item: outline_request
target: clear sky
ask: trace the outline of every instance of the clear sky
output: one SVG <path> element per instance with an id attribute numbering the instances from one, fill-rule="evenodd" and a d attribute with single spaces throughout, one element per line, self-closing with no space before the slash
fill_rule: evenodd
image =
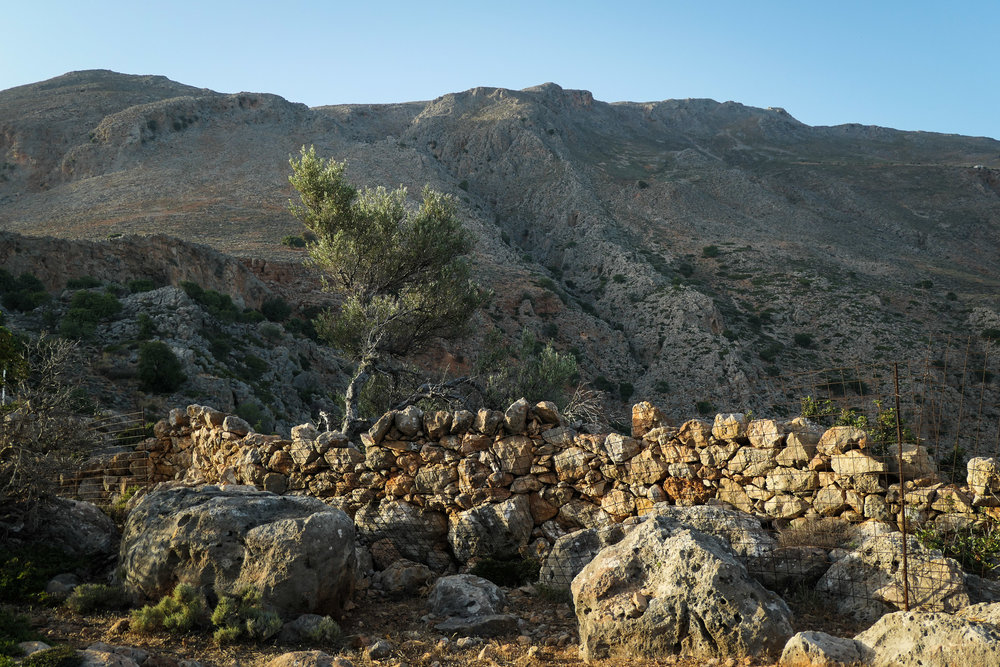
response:
<path id="1" fill-rule="evenodd" d="M 756 106 L 779 106 L 809 125 L 826 125 L 855 122 L 905 129 L 1000 137 L 1000 0 L 839 0 L 561 1 L 444 2 L 279 0 L 145 2 L 141 0 L 73 1 L 13 0 L 5 5 L 0 24 L 0 89 L 40 81 L 69 71 L 99 68 L 134 74 L 160 74 L 179 82 L 222 92 L 270 92 L 307 105 L 420 101 L 481 85 L 520 89 L 552 80 L 565 88 L 587 89 L 602 101 L 640 101 L 704 97 Z"/>

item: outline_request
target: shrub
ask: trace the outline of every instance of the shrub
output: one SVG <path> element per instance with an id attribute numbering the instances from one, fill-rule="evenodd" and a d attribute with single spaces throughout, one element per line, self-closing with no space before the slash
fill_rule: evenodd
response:
<path id="1" fill-rule="evenodd" d="M 80 614 L 85 614 L 95 611 L 120 610 L 130 606 L 131 600 L 122 586 L 111 586 L 103 584 L 82 584 L 74 588 L 64 604 L 74 612 Z"/>
<path id="2" fill-rule="evenodd" d="M 671 389 L 669 382 L 665 380 L 658 380 L 654 386 L 654 390 L 659 393 L 665 394 L 670 393 Z"/>
<path id="3" fill-rule="evenodd" d="M 618 284 L 624 284 L 627 280 L 624 274 L 617 273 L 612 276 L 612 281 Z"/>
<path id="4" fill-rule="evenodd" d="M 128 291 L 134 294 L 148 292 L 157 288 L 153 280 L 146 278 L 142 279 L 135 279 L 128 281 L 127 285 Z"/>
<path id="5" fill-rule="evenodd" d="M 813 343 L 813 338 L 811 334 L 805 333 L 796 333 L 793 338 L 796 345 L 803 348 L 807 348 L 811 347 Z"/>
<path id="6" fill-rule="evenodd" d="M 288 235 L 283 237 L 281 241 L 282 245 L 284 245 L 290 248 L 304 248 L 306 245 L 306 240 L 300 236 L 292 235 Z"/>
<path id="7" fill-rule="evenodd" d="M 285 320 L 290 316 L 292 309 L 290 305 L 283 299 L 279 297 L 276 297 L 265 300 L 261 305 L 260 311 L 267 320 L 274 322 L 281 322 Z"/>
<path id="8" fill-rule="evenodd" d="M 21 642 L 34 640 L 38 638 L 37 634 L 32 630 L 27 617 L 13 612 L 6 608 L 0 608 L 0 655 L 14 655 L 17 651 L 16 645 Z"/>
<path id="9" fill-rule="evenodd" d="M 70 308 L 64 316 L 60 325 L 60 334 L 66 337 L 75 339 L 90 338 L 94 333 L 97 323 L 112 317 L 122 310 L 122 306 L 119 300 L 113 295 L 106 292 L 78 291 L 73 296 L 70 303 Z"/>
<path id="10" fill-rule="evenodd" d="M 45 591 L 46 584 L 58 574 L 75 570 L 82 565 L 80 559 L 71 556 L 59 549 L 42 544 L 32 544 L 21 547 L 0 550 L 0 601 L 9 602 L 46 602 L 49 598 Z"/>
<path id="11" fill-rule="evenodd" d="M 774 342 L 768 345 L 759 351 L 758 355 L 760 359 L 766 362 L 773 362 L 784 348 L 782 344 Z"/>
<path id="12" fill-rule="evenodd" d="M 98 279 L 92 276 L 82 276 L 82 277 L 67 279 L 66 288 L 71 290 L 88 289 L 98 287 L 102 285 L 102 282 Z"/>
<path id="13" fill-rule="evenodd" d="M 781 547 L 806 546 L 812 546 L 830 549 L 844 546 L 851 538 L 850 525 L 844 520 L 837 518 L 830 517 L 811 520 L 794 527 L 788 527 L 778 531 L 778 542 Z"/>
<path id="14" fill-rule="evenodd" d="M 703 247 L 702 252 L 702 257 L 707 258 L 714 258 L 718 256 L 721 250 L 715 245 L 711 245 Z"/>
<path id="15" fill-rule="evenodd" d="M 195 588 L 187 584 L 178 584 L 171 595 L 165 597 L 155 605 L 147 605 L 131 613 L 131 629 L 141 633 L 148 633 L 164 630 L 177 633 L 185 632 L 204 622 L 206 612 L 204 599 Z"/>
<path id="16" fill-rule="evenodd" d="M 151 316 L 147 313 L 140 313 L 137 318 L 138 330 L 137 336 L 139 340 L 148 340 L 157 334 L 158 330 Z"/>
<path id="17" fill-rule="evenodd" d="M 276 324 L 269 322 L 260 325 L 257 332 L 266 340 L 272 342 L 277 342 L 281 340 L 282 334 L 281 327 Z"/>
<path id="18" fill-rule="evenodd" d="M 73 648 L 67 645 L 62 645 L 41 651 L 35 652 L 20 662 L 21 667 L 76 667 L 83 664 L 83 659 L 79 653 Z"/>
<path id="19" fill-rule="evenodd" d="M 469 183 L 467 180 L 463 180 L 459 182 L 458 187 L 464 191 L 468 191 L 469 187 Z"/>
<path id="20" fill-rule="evenodd" d="M 240 639 L 257 640 L 265 640 L 276 634 L 281 629 L 282 623 L 280 618 L 274 611 L 265 610 L 260 604 L 261 596 L 258 590 L 248 588 L 236 596 L 222 595 L 211 617 L 211 621 L 217 628 L 213 636 L 218 643 L 231 643 Z"/>
<path id="21" fill-rule="evenodd" d="M 991 520 L 984 523 L 972 524 L 964 528 L 948 531 L 933 527 L 927 528 L 918 532 L 916 537 L 927 547 L 940 550 L 945 556 L 956 559 L 965 571 L 980 576 L 995 578 L 1000 568 L 1000 526 Z"/>
<path id="22" fill-rule="evenodd" d="M 626 401 L 632 397 L 634 393 L 634 386 L 630 383 L 624 381 L 619 383 L 619 395 L 623 401 Z"/>
<path id="23" fill-rule="evenodd" d="M 988 328 L 983 330 L 981 335 L 984 339 L 992 341 L 1000 341 L 1000 329 L 992 328 Z"/>
<path id="24" fill-rule="evenodd" d="M 140 347 L 138 367 L 139 376 L 143 390 L 159 393 L 166 393 L 176 390 L 186 379 L 181 363 L 169 346 L 160 341 L 144 342 Z"/>
<path id="25" fill-rule="evenodd" d="M 704 415 L 708 415 L 716 412 L 716 408 L 712 402 L 708 401 L 698 401 L 695 407 L 699 414 Z"/>

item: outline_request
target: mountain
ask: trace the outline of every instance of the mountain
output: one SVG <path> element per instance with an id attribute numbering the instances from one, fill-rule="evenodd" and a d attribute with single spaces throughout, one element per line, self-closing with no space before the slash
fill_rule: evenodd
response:
<path id="1" fill-rule="evenodd" d="M 767 407 L 776 399 L 776 382 L 795 372 L 924 357 L 933 341 L 1000 330 L 1000 141 L 864 126 L 809 127 L 782 110 L 695 99 L 609 104 L 550 83 L 519 91 L 482 87 L 420 103 L 308 107 L 262 93 L 221 94 L 156 77 L 87 70 L 0 92 L 0 230 L 98 240 L 112 235 L 167 233 L 267 265 L 273 276 L 299 275 L 302 254 L 279 244 L 283 237 L 303 231 L 288 213 L 288 157 L 310 143 L 322 154 L 348 160 L 348 178 L 361 185 L 405 185 L 415 194 L 424 184 L 456 195 L 464 223 L 478 236 L 477 271 L 498 295 L 479 321 L 478 334 L 447 357 L 460 370 L 487 331 L 496 327 L 512 337 L 524 326 L 577 355 L 586 378 L 622 403 L 634 393 L 684 417 L 699 407 Z"/>

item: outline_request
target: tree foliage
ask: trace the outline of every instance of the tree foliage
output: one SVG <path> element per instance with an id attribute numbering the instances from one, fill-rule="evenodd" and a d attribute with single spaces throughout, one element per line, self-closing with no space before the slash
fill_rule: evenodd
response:
<path id="1" fill-rule="evenodd" d="M 356 188 L 345 179 L 346 163 L 321 159 L 312 148 L 303 148 L 299 158 L 292 158 L 290 181 L 300 195 L 300 204 L 291 204 L 291 211 L 317 238 L 309 245 L 310 263 L 323 272 L 327 287 L 343 294 L 341 309 L 324 311 L 316 321 L 319 335 L 357 362 L 357 371 L 346 392 L 343 430 L 350 431 L 358 420 L 359 393 L 375 372 L 389 371 L 393 363 L 424 348 L 430 341 L 458 336 L 486 295 L 471 278 L 467 257 L 473 241 L 457 219 L 453 198 L 425 187 L 418 208 L 408 206 L 406 189 Z"/>

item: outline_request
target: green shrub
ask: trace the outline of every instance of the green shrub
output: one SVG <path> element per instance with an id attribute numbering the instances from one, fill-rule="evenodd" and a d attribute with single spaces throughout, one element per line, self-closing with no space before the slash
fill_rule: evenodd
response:
<path id="1" fill-rule="evenodd" d="M 128 281 L 127 285 L 128 291 L 134 294 L 148 292 L 156 289 L 156 285 L 153 280 L 146 278 L 141 279 L 135 279 Z"/>
<path id="2" fill-rule="evenodd" d="M 280 297 L 275 297 L 265 300 L 261 305 L 260 311 L 268 321 L 277 322 L 281 322 L 287 319 L 290 315 L 292 311 L 291 307 L 285 300 Z"/>
<path id="3" fill-rule="evenodd" d="M 953 558 L 961 564 L 964 571 L 984 577 L 995 579 L 1000 571 L 1000 526 L 992 520 L 983 523 L 973 524 L 961 529 L 946 531 L 935 527 L 925 528 L 917 533 L 918 538 L 924 546 L 939 550 L 947 557 Z"/>
<path id="4" fill-rule="evenodd" d="M 249 587 L 236 596 L 222 595 L 211 617 L 211 623 L 218 628 L 213 635 L 217 643 L 230 643 L 243 639 L 255 641 L 264 640 L 273 636 L 281 629 L 282 623 L 280 618 L 275 612 L 264 609 L 260 604 L 261 598 L 260 592 Z"/>
<path id="5" fill-rule="evenodd" d="M 67 279 L 66 288 L 71 290 L 88 289 L 98 287 L 102 285 L 102 281 L 92 276 L 82 276 L 82 277 Z"/>
<path id="6" fill-rule="evenodd" d="M 67 645 L 62 645 L 33 653 L 20 663 L 21 667 L 77 667 L 83 663 L 83 658 L 75 649 Z"/>
<path id="7" fill-rule="evenodd" d="M 992 341 L 1000 341 L 1000 329 L 992 328 L 988 328 L 983 330 L 981 335 L 985 339 Z"/>
<path id="8" fill-rule="evenodd" d="M 155 336 L 158 331 L 154 321 L 148 313 L 140 313 L 137 318 L 138 330 L 137 336 L 139 340 L 147 340 Z"/>
<path id="9" fill-rule="evenodd" d="M 487 579 L 499 586 L 514 587 L 537 581 L 541 564 L 536 559 L 514 559 L 510 560 L 486 558 L 477 562 L 470 570 L 471 574 Z"/>
<path id="10" fill-rule="evenodd" d="M 185 632 L 204 622 L 206 614 L 205 601 L 198 590 L 187 584 L 178 584 L 171 595 L 164 597 L 155 605 L 147 605 L 131 613 L 131 628 L 137 632 L 148 633 L 164 630 L 177 633 Z"/>
<path id="11" fill-rule="evenodd" d="M 93 336 L 98 322 L 108 319 L 120 312 L 122 308 L 120 301 L 113 295 L 106 292 L 78 291 L 73 296 L 70 303 L 70 307 L 60 323 L 60 334 L 68 338 L 83 339 Z"/>
<path id="12" fill-rule="evenodd" d="M 469 183 L 467 180 L 463 180 L 459 182 L 458 187 L 464 191 L 468 191 L 469 187 Z"/>
<path id="13" fill-rule="evenodd" d="M 313 643 L 330 643 L 335 641 L 341 636 L 341 628 L 334 619 L 329 616 L 323 616 L 305 635 L 308 640 Z"/>
<path id="14" fill-rule="evenodd" d="M 598 376 L 593 379 L 592 383 L 595 388 L 601 391 L 608 393 L 613 392 L 614 386 L 606 377 L 602 376 Z"/>
<path id="15" fill-rule="evenodd" d="M 79 614 L 85 614 L 95 611 L 119 610 L 129 607 L 131 603 L 130 598 L 122 586 L 111 586 L 103 584 L 82 584 L 74 588 L 64 604 L 71 610 Z"/>
<path id="16" fill-rule="evenodd" d="M 181 363 L 169 346 L 160 341 L 142 342 L 139 353 L 138 372 L 142 387 L 146 391 L 150 391 L 158 393 L 166 393 L 176 390 L 186 380 L 186 376 L 183 372 Z"/>
<path id="17" fill-rule="evenodd" d="M 669 382 L 665 380 L 658 380 L 654 386 L 654 390 L 659 393 L 665 394 L 670 393 L 671 389 Z"/>
<path id="18" fill-rule="evenodd" d="M 695 406 L 698 413 L 702 415 L 707 415 L 712 414 L 716 412 L 716 408 L 712 402 L 708 401 L 698 401 Z"/>
<path id="19" fill-rule="evenodd" d="M 59 549 L 42 544 L 32 544 L 21 547 L 0 550 L 0 601 L 9 602 L 46 602 L 50 598 L 44 591 L 47 584 L 57 574 L 74 571 L 82 565 L 80 559 L 71 556 Z"/>
<path id="20" fill-rule="evenodd" d="M 627 281 L 625 275 L 619 273 L 612 276 L 612 281 L 618 284 L 623 284 Z"/>
<path id="21" fill-rule="evenodd" d="M 796 345 L 803 348 L 808 348 L 812 346 L 813 342 L 813 338 L 811 334 L 805 333 L 796 333 L 793 338 Z"/>
<path id="22" fill-rule="evenodd" d="M 0 655 L 15 655 L 17 651 L 16 645 L 21 642 L 34 640 L 38 639 L 38 635 L 32 630 L 27 617 L 16 613 L 4 607 L 0 607 Z"/>
<path id="23" fill-rule="evenodd" d="M 630 383 L 624 381 L 619 383 L 619 395 L 623 401 L 627 401 L 633 396 L 634 392 L 634 386 Z"/>
<path id="24" fill-rule="evenodd" d="M 760 359 L 766 362 L 773 362 L 784 348 L 780 343 L 775 342 L 768 345 L 759 351 L 758 355 Z"/>
<path id="25" fill-rule="evenodd" d="M 715 245 L 711 245 L 703 247 L 702 252 L 702 257 L 707 258 L 714 258 L 718 256 L 721 250 Z"/>
<path id="26" fill-rule="evenodd" d="M 282 330 L 280 326 L 270 322 L 260 324 L 258 331 L 259 334 L 266 340 L 273 343 L 281 340 L 282 334 Z"/>

